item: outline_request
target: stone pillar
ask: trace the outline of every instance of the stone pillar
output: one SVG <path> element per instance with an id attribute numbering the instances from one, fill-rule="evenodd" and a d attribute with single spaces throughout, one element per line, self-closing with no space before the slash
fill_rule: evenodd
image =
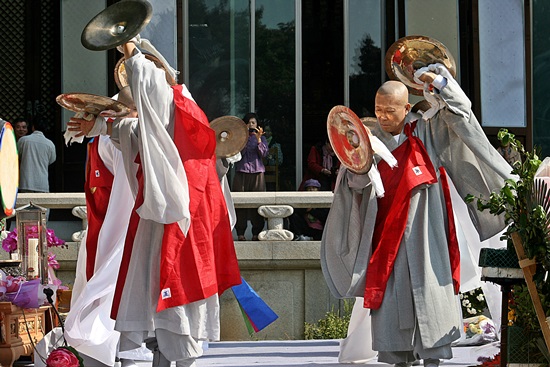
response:
<path id="1" fill-rule="evenodd" d="M 87 227 L 87 211 L 86 206 L 77 206 L 72 209 L 72 214 L 82 220 L 82 226 L 83 230 L 73 233 L 71 240 L 75 242 L 80 242 L 84 233 L 84 231 Z"/>
<path id="2" fill-rule="evenodd" d="M 267 230 L 261 232 L 258 236 L 259 240 L 264 241 L 291 241 L 294 237 L 293 233 L 283 228 L 283 219 L 293 214 L 293 207 L 286 205 L 263 205 L 258 208 L 258 213 L 267 219 Z"/>

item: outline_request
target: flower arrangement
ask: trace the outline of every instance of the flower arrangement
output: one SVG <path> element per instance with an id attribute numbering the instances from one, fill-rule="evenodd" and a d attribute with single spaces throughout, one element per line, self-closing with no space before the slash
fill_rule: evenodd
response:
<path id="1" fill-rule="evenodd" d="M 12 230 L 14 231 L 9 232 L 6 238 L 2 242 L 2 247 L 5 251 L 9 253 L 17 249 L 17 229 Z M 68 247 L 65 243 L 65 241 L 57 237 L 53 229 L 47 229 L 46 237 L 47 241 L 47 245 L 49 248 L 54 247 Z M 34 226 L 29 228 L 27 234 L 29 238 L 38 238 L 38 230 L 36 226 Z"/>
<path id="2" fill-rule="evenodd" d="M 482 362 L 480 366 L 485 367 L 500 367 L 501 361 L 501 357 L 500 353 L 499 353 L 492 357 L 479 357 L 477 362 Z"/>
<path id="3" fill-rule="evenodd" d="M 483 292 L 481 288 L 477 288 L 469 291 L 464 292 L 459 294 L 460 299 L 462 308 L 462 315 L 466 318 L 481 315 L 487 308 L 487 304 Z"/>
<path id="4" fill-rule="evenodd" d="M 47 367 L 84 367 L 83 360 L 78 353 L 73 347 L 67 346 L 62 346 L 57 348 L 50 352 L 50 353 L 45 361 Z"/>

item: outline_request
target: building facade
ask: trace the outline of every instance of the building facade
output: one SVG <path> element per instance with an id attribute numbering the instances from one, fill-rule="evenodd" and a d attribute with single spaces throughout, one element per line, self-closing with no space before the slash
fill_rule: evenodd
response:
<path id="1" fill-rule="evenodd" d="M 140 36 L 149 39 L 180 72 L 178 82 L 186 84 L 210 120 L 223 115 L 241 116 L 250 111 L 258 112 L 261 126 L 269 125 L 283 152 L 283 161 L 278 168 L 279 190 L 294 191 L 300 183 L 309 148 L 324 137 L 328 112 L 334 105 L 347 105 L 360 116 L 372 116 L 375 91 L 388 77 L 385 70 L 386 49 L 396 40 L 407 35 L 421 35 L 435 38 L 447 46 L 457 63 L 457 79 L 473 103 L 473 110 L 492 142 L 496 143 L 496 133 L 502 126 L 512 131 L 530 148 L 534 145 L 542 147 L 543 156 L 550 152 L 550 137 L 546 81 L 550 79 L 550 73 L 545 65 L 550 43 L 546 14 L 550 14 L 550 4 L 542 0 L 210 0 L 150 0 L 154 10 L 152 19 Z M 0 116 L 8 121 L 20 117 L 48 119 L 50 130 L 46 133 L 56 143 L 59 158 L 52 168 L 51 181 L 52 191 L 82 191 L 84 175 L 85 147 L 76 143 L 66 148 L 63 143 L 62 133 L 71 114 L 56 105 L 55 98 L 60 93 L 79 92 L 113 96 L 117 91 L 113 71 L 120 54 L 115 50 L 91 52 L 82 46 L 80 36 L 88 21 L 115 1 L 59 0 L 0 0 L 2 23 L 0 38 L 3 50 L 0 74 Z M 421 99 L 412 97 L 411 103 Z"/>

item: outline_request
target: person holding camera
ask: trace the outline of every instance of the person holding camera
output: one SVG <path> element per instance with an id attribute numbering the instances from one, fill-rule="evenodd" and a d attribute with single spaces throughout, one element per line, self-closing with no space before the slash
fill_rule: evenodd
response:
<path id="1" fill-rule="evenodd" d="M 268 155 L 268 144 L 262 127 L 258 126 L 258 118 L 255 113 L 251 112 L 243 116 L 243 121 L 246 123 L 249 130 L 249 135 L 247 143 L 241 152 L 242 159 L 235 163 L 235 175 L 233 181 L 232 192 L 266 191 L 266 185 L 264 177 L 265 167 L 262 160 Z M 252 225 L 252 241 L 258 240 L 258 234 L 263 230 L 264 224 L 264 218 L 259 215 L 256 208 L 237 209 L 237 221 L 235 228 L 239 241 L 246 240 L 245 236 L 248 220 L 250 220 Z"/>

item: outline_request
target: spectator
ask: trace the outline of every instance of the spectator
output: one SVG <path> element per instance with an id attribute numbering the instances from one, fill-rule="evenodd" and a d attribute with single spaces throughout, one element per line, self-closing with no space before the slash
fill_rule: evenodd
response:
<path id="1" fill-rule="evenodd" d="M 272 134 L 272 130 L 270 125 L 266 124 L 264 128 L 264 135 L 267 141 L 268 147 L 268 153 L 263 161 L 266 168 L 266 172 L 265 175 L 273 175 L 273 180 L 270 180 L 269 177 L 266 177 L 266 187 L 267 191 L 278 191 L 278 184 L 279 174 L 278 176 L 279 167 L 283 162 L 283 153 L 280 144 L 275 141 Z"/>
<path id="2" fill-rule="evenodd" d="M 44 127 L 42 122 L 39 118 L 31 127 L 32 131 L 31 135 L 23 136 L 18 140 L 17 145 L 20 161 L 20 171 L 19 192 L 49 192 L 48 168 L 56 159 L 56 150 L 53 142 L 45 137 L 43 133 Z"/>
<path id="3" fill-rule="evenodd" d="M 22 137 L 28 134 L 28 125 L 25 119 L 21 118 L 17 118 L 13 124 L 14 131 L 16 138 L 16 140 L 18 140 Z"/>
<path id="4" fill-rule="evenodd" d="M 328 137 L 324 137 L 326 138 L 315 145 L 311 147 L 307 160 L 307 168 L 303 180 L 298 190 L 303 191 L 305 182 L 310 179 L 316 179 L 321 185 L 320 191 L 333 191 L 335 186 L 337 174 L 340 166 L 340 162 L 334 152 Z"/>
<path id="5" fill-rule="evenodd" d="M 264 130 L 264 135 L 267 141 L 269 151 L 267 156 L 264 161 L 265 166 L 270 166 L 281 165 L 283 162 L 283 153 L 280 144 L 275 141 L 272 134 L 272 130 L 270 125 L 265 125 Z"/>
<path id="6" fill-rule="evenodd" d="M 329 208 L 309 208 L 305 209 L 297 208 L 289 218 L 289 230 L 294 233 L 294 240 L 302 241 L 311 240 L 321 240 L 324 224 L 328 216 Z M 320 191 L 321 185 L 316 179 L 310 179 L 304 182 L 304 191 Z"/>
<path id="7" fill-rule="evenodd" d="M 242 120 L 247 124 L 249 131 L 249 137 L 246 145 L 241 152 L 241 160 L 235 163 L 235 175 L 233 181 L 232 192 L 243 192 L 266 191 L 266 187 L 264 175 L 265 169 L 263 162 L 263 158 L 267 156 L 268 150 L 268 144 L 262 128 L 258 126 L 257 115 L 254 113 L 247 113 Z M 249 219 L 251 220 L 252 226 L 252 241 L 258 240 L 258 234 L 263 230 L 264 224 L 264 218 L 258 214 L 257 209 L 253 208 L 237 209 L 237 222 L 235 226 L 239 242 L 246 240 L 245 233 Z"/>

